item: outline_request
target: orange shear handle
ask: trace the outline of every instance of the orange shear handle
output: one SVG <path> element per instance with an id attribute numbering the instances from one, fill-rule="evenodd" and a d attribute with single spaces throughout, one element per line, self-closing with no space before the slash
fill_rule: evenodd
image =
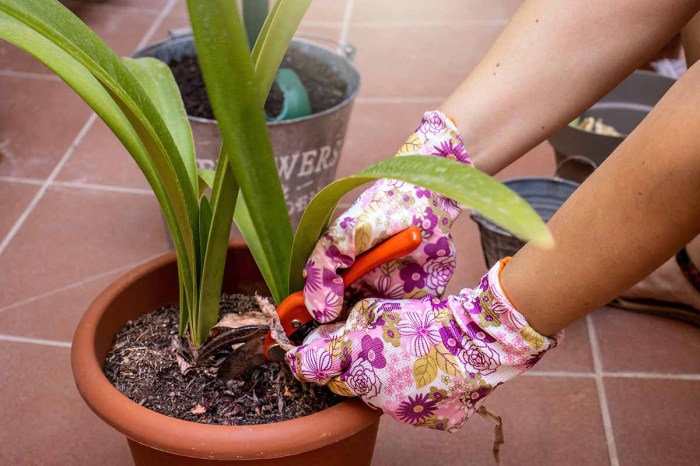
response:
<path id="1" fill-rule="evenodd" d="M 420 229 L 414 225 L 396 234 L 364 253 L 358 256 L 352 265 L 340 273 L 345 287 L 349 286 L 377 267 L 385 263 L 405 256 L 416 250 L 422 241 Z M 291 294 L 278 306 L 277 311 L 283 328 L 290 340 L 294 341 L 293 335 L 302 328 L 306 328 L 314 320 L 306 308 L 303 291 L 298 291 Z M 268 332 L 264 348 L 265 356 L 271 359 L 268 353 L 269 347 L 275 343 Z"/>

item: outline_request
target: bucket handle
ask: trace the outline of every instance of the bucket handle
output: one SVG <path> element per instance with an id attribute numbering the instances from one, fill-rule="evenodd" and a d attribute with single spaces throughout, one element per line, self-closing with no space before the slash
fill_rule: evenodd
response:
<path id="1" fill-rule="evenodd" d="M 176 39 L 182 37 L 194 35 L 191 28 L 174 28 L 176 29 L 172 29 L 168 30 L 168 37 L 171 39 Z"/>
<path id="2" fill-rule="evenodd" d="M 352 45 L 348 44 L 344 44 L 337 40 L 323 35 L 313 33 L 297 32 L 294 36 L 303 39 L 329 43 L 336 46 L 337 52 L 344 56 L 347 59 L 352 62 L 356 54 L 356 48 Z M 169 38 L 174 39 L 192 35 L 192 28 L 178 28 L 169 30 L 168 33 Z"/>
<path id="3" fill-rule="evenodd" d="M 598 164 L 586 157 L 581 155 L 571 155 L 564 158 L 557 164 L 554 176 L 558 178 L 562 178 L 559 175 L 561 170 L 563 166 L 570 162 L 574 161 L 582 163 L 590 166 L 594 170 L 598 169 Z"/>
<path id="4" fill-rule="evenodd" d="M 314 33 L 302 32 L 297 32 L 294 36 L 303 39 L 312 40 L 316 41 L 329 43 L 336 46 L 338 52 L 343 55 L 350 61 L 352 62 L 356 54 L 356 48 L 352 45 L 348 44 L 344 44 L 337 40 L 326 36 Z"/>

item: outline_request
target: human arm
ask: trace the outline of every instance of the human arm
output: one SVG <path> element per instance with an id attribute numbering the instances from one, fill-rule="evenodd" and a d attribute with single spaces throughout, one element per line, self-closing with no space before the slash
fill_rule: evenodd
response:
<path id="1" fill-rule="evenodd" d="M 679 250 L 700 232 L 700 118 L 700 67 L 695 63 L 661 100 L 645 119 L 608 158 L 577 190 L 547 224 L 557 243 L 551 252 L 535 248 L 528 244 L 516 255 L 502 274 L 503 286 L 515 307 L 525 316 L 533 328 L 546 335 L 553 334 L 573 321 L 609 301 L 646 276 Z M 531 291 L 535 282 L 540 284 L 535 294 Z"/>
<path id="2" fill-rule="evenodd" d="M 514 310 L 509 315 L 522 318 L 526 326 L 513 329 L 501 341 L 514 348 L 524 348 L 527 342 L 521 331 L 545 339 L 575 319 L 596 308 L 648 273 L 700 231 L 700 172 L 699 107 L 700 69 L 695 65 L 674 87 L 640 126 L 578 191 L 549 224 L 558 245 L 553 251 L 537 250 L 528 244 L 503 270 L 499 284 L 503 297 Z M 573 89 L 561 83 L 553 93 L 548 76 L 535 76 L 537 87 L 529 80 L 523 88 L 513 77 L 512 88 L 485 85 L 480 89 L 465 88 L 470 92 L 458 93 L 464 106 L 452 110 L 444 104 L 442 109 L 454 116 L 478 168 L 493 173 L 510 160 L 545 138 L 548 133 L 535 135 L 514 126 L 528 124 L 540 116 L 561 126 L 617 83 L 608 80 L 609 72 L 621 79 L 634 66 L 623 59 L 619 68 L 608 56 L 607 66 L 596 68 L 598 75 L 581 75 L 587 79 L 575 79 Z M 478 368 L 467 361 L 461 369 L 465 383 L 448 394 L 451 400 L 461 400 L 465 414 L 475 405 L 468 400 L 480 400 L 497 385 L 515 376 L 530 365 L 521 358 L 503 358 L 499 364 L 507 369 L 508 377 L 484 381 L 482 385 L 470 385 Z M 362 341 L 366 335 L 374 339 L 379 317 L 359 308 L 357 313 L 366 319 L 363 329 L 356 326 L 358 319 L 321 330 L 333 330 L 347 337 L 358 350 L 356 358 L 343 366 L 341 354 L 323 360 L 335 366 L 336 373 L 328 375 L 328 379 L 360 375 L 347 372 L 363 353 Z M 393 378 L 383 387 L 393 387 L 394 393 L 357 393 L 366 401 L 401 417 L 401 409 L 428 395 L 409 378 Z M 669 31 L 639 45 L 639 37 L 627 44 L 636 50 L 647 49 L 650 55 L 674 34 L 694 8 L 686 1 L 682 17 L 671 22 L 651 20 L 652 28 L 662 26 Z M 299 348 L 292 355 L 303 355 L 291 365 L 299 378 L 303 379 L 304 353 L 311 355 L 325 343 L 312 337 L 307 345 Z M 576 94 L 578 89 L 591 85 L 598 89 L 583 101 L 571 103 L 561 86 Z M 429 316 L 433 309 L 419 304 L 419 300 L 405 300 L 399 307 L 403 309 L 420 309 L 419 315 Z M 421 356 L 410 356 L 407 342 L 403 354 L 411 370 Z M 464 349 L 475 336 L 463 329 Z M 585 40 L 579 46 L 593 56 L 600 48 L 587 48 Z M 537 106 L 532 95 L 544 98 L 546 105 Z M 459 296 L 479 293 L 476 288 L 463 290 Z M 647 53 L 639 52 L 635 61 L 644 62 Z M 455 305 L 449 309 L 453 315 L 464 311 Z M 667 7 L 654 10 L 661 16 L 669 12 Z M 584 57 L 578 62 L 591 64 L 592 57 Z M 479 123 L 477 114 L 488 120 L 488 124 Z M 491 152 L 488 140 L 499 145 Z M 567 112 L 557 109 L 561 99 Z M 530 359 L 535 363 L 543 353 L 532 350 L 539 356 Z M 474 105 L 469 107 L 469 95 L 473 95 Z M 625 30 L 626 24 L 616 24 L 617 29 Z M 448 297 L 448 301 L 459 302 L 459 297 Z M 606 14 L 614 16 L 606 2 Z M 536 108 L 528 114 L 528 103 Z M 557 76 L 561 80 L 569 79 L 566 74 Z M 598 86 L 596 79 L 604 81 L 605 86 Z M 452 98 L 445 103 L 456 103 L 459 99 Z M 508 121 L 499 127 L 500 118 Z M 566 43 L 568 35 L 558 40 Z"/>
<path id="3" fill-rule="evenodd" d="M 494 389 L 533 366 L 560 338 L 559 331 L 572 321 L 602 305 L 659 265 L 700 231 L 700 117 L 700 67 L 694 66 L 672 89 L 624 144 L 584 183 L 548 224 L 557 243 L 551 252 L 526 246 L 506 265 L 503 260 L 483 278 L 479 285 L 443 299 L 427 297 L 409 300 L 364 299 L 354 306 L 347 322 L 322 326 L 287 357 L 296 378 L 325 385 L 342 395 L 359 395 L 367 404 L 380 408 L 400 421 L 419 426 L 451 430 L 459 428 Z"/>
<path id="4" fill-rule="evenodd" d="M 480 62 L 467 78 L 441 106 L 441 110 L 455 119 L 475 167 L 489 174 L 495 174 L 544 140 L 583 112 L 665 45 L 700 8 L 699 0 L 664 1 L 650 0 L 592 0 L 584 2 L 563 2 L 556 0 L 526 0 L 521 6 Z"/>

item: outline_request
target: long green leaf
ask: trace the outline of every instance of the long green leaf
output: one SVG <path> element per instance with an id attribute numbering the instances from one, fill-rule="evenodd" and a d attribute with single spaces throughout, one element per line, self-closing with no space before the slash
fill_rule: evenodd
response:
<path id="1" fill-rule="evenodd" d="M 137 79 L 154 102 L 171 134 L 177 147 L 194 189 L 198 191 L 198 184 L 193 135 L 178 86 L 167 64 L 154 58 L 145 57 L 136 59 L 128 58 L 122 59 L 127 67 Z"/>
<path id="2" fill-rule="evenodd" d="M 265 21 L 251 53 L 251 58 L 261 107 L 264 105 L 276 74 L 292 39 L 304 15 L 311 4 L 311 0 L 277 0 L 272 10 Z"/>
<path id="3" fill-rule="evenodd" d="M 193 137 L 179 89 L 168 66 L 161 61 L 153 58 L 122 58 L 124 63 L 128 69 L 143 87 L 159 111 L 177 146 L 191 183 L 199 192 L 199 180 L 196 167 Z M 193 270 L 188 270 L 178 263 L 180 277 L 180 331 L 183 332 L 188 322 L 192 322 L 191 334 L 195 333 L 196 316 L 199 310 L 197 306 L 197 284 L 200 277 L 205 247 L 202 246 L 202 241 L 206 242 L 211 214 L 211 210 L 205 197 L 199 212 L 198 227 L 199 233 L 195 247 Z M 180 248 L 180 255 L 184 257 L 186 249 Z M 186 280 L 187 287 L 181 280 Z"/>
<path id="4" fill-rule="evenodd" d="M 96 112 L 108 125 L 134 158 L 153 188 L 169 227 L 178 256 L 178 273 L 181 278 L 188 278 L 181 285 L 182 301 L 194 299 L 196 292 L 196 282 L 193 268 L 196 254 L 191 221 L 187 202 L 164 158 L 162 144 L 146 129 L 150 125 L 149 118 L 160 121 L 160 115 L 146 93 L 114 53 L 67 9 L 53 0 L 43 2 L 31 1 L 13 3 L 6 0 L 0 0 L 0 11 L 6 24 L 0 30 L 1 36 L 33 55 L 52 69 L 74 89 Z M 119 74 L 123 75 L 139 98 L 137 104 L 126 102 L 123 97 L 130 94 L 112 77 Z M 187 320 L 188 306 L 182 306 L 182 320 Z M 141 106 L 151 108 L 150 112 L 141 112 Z M 187 188 L 190 184 L 185 178 L 184 183 Z M 166 128 L 164 135 L 166 139 L 169 135 Z"/>
<path id="5" fill-rule="evenodd" d="M 41 34 L 82 64 L 105 86 L 119 104 L 127 107 L 145 128 L 168 163 L 163 165 L 179 179 L 189 179 L 174 140 L 152 100 L 116 54 L 104 44 L 100 38 L 68 9 L 55 0 L 0 0 L 0 10 Z M 192 216 L 196 216 L 197 199 L 192 183 L 180 187 L 184 192 Z"/>
<path id="6" fill-rule="evenodd" d="M 264 239 L 255 230 L 248 207 L 243 196 L 238 196 L 237 202 L 234 214 L 234 220 L 254 258 L 259 269 L 263 275 L 270 291 L 275 302 L 279 303 L 287 296 L 277 286 L 277 281 L 270 278 L 266 275 L 278 273 L 267 261 L 267 257 L 264 252 L 263 245 Z"/>
<path id="7" fill-rule="evenodd" d="M 303 288 L 302 269 L 324 227 L 324 223 L 339 201 L 347 192 L 365 183 L 382 178 L 398 179 L 424 187 L 451 198 L 460 204 L 477 210 L 496 224 L 525 240 L 530 240 L 541 247 L 549 247 L 553 245 L 553 238 L 537 213 L 521 198 L 509 188 L 475 169 L 458 162 L 442 158 L 413 155 L 393 158 L 371 165 L 354 175 L 335 181 L 317 194 L 304 212 L 295 236 L 290 271 L 290 292 Z"/>
<path id="8" fill-rule="evenodd" d="M 213 216 L 213 212 L 208 198 L 204 195 L 200 198 L 199 221 L 199 248 L 202 253 L 203 258 L 208 248 L 207 247 Z M 203 260 L 198 269 L 203 270 Z M 201 276 L 199 278 L 201 281 Z"/>
<path id="9" fill-rule="evenodd" d="M 213 210 L 202 270 L 200 290 L 199 312 L 197 320 L 195 342 L 204 342 L 211 328 L 218 321 L 219 307 L 223 277 L 227 255 L 227 248 L 238 190 L 235 177 L 228 162 L 228 155 L 226 150 L 222 150 L 218 160 L 219 166 L 225 167 L 222 171 L 222 175 L 212 187 L 213 192 L 212 197 L 216 199 Z"/>
<path id="10" fill-rule="evenodd" d="M 294 33 L 310 4 L 310 0 L 290 2 L 289 0 L 278 0 L 267 17 L 251 53 L 251 60 L 253 64 L 254 79 L 257 84 L 261 108 L 264 104 L 280 64 L 288 48 Z M 281 302 L 287 293 L 279 288 L 277 282 L 267 275 L 277 274 L 276 270 L 271 266 L 264 252 L 263 244 L 265 240 L 256 229 L 243 196 L 239 196 L 234 216 L 237 227 L 243 236 L 265 278 L 271 293 L 276 302 Z"/>
<path id="11" fill-rule="evenodd" d="M 287 287 L 292 235 L 291 227 L 281 186 L 279 180 L 262 107 L 258 98 L 245 35 L 236 4 L 228 0 L 187 0 L 199 59 L 208 93 L 236 179 L 249 210 L 252 223 L 259 236 L 264 239 L 261 253 L 266 256 L 265 262 L 270 263 L 270 270 L 262 271 L 266 279 L 276 283 L 274 287 L 285 293 Z"/>

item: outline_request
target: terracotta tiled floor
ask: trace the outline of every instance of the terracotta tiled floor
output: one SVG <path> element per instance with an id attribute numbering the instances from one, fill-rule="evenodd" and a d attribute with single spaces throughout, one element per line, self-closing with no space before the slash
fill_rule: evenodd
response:
<path id="1" fill-rule="evenodd" d="M 112 279 L 137 264 L 169 249 L 158 207 L 137 169 L 114 138 L 67 87 L 41 66 L 7 44 L 0 46 L 0 374 L 0 465 L 122 465 L 130 463 L 126 442 L 89 412 L 75 390 L 69 365 L 70 340 L 77 321 L 90 300 Z M 527 375 L 499 389 L 486 404 L 506 419 L 506 443 L 503 449 L 503 464 L 590 465 L 698 464 L 700 452 L 700 331 L 682 324 L 605 308 L 571 326 L 564 344 Z M 415 0 L 316 0 L 301 29 L 352 43 L 359 48 L 356 61 L 363 79 L 339 168 L 340 176 L 391 154 L 415 125 L 423 111 L 437 105 L 480 58 L 520 2 L 513 0 L 443 0 L 430 2 Z M 477 417 L 455 435 L 409 428 L 383 418 L 374 462 L 376 466 L 491 464 L 492 426 Z M 129 54 L 137 47 L 166 37 L 168 29 L 187 27 L 186 10 L 180 0 L 73 0 L 65 2 L 121 54 Z M 473 285 L 485 271 L 476 226 L 464 214 L 455 226 L 461 264 L 452 289 Z M 543 144 L 498 176 L 552 175 L 554 168 L 550 146 Z"/>

